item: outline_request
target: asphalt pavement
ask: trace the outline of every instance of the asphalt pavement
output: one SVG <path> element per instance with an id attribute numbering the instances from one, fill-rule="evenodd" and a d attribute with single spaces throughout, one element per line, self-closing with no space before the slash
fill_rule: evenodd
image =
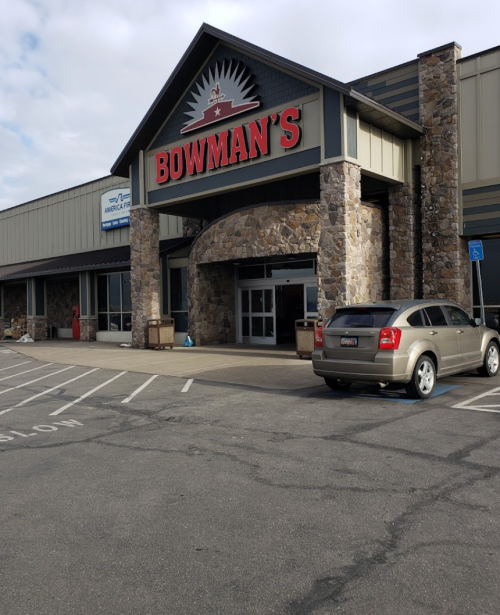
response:
<path id="1" fill-rule="evenodd" d="M 12 615 L 213 615 L 302 615 L 497 614 L 500 601 L 498 574 L 500 566 L 500 378 L 485 379 L 471 373 L 441 381 L 437 396 L 425 401 L 408 400 L 404 393 L 354 385 L 350 393 L 331 392 L 312 372 L 310 362 L 297 359 L 292 350 L 277 352 L 234 347 L 157 352 L 54 342 L 27 344 L 0 344 L 0 546 L 0 612 Z"/>

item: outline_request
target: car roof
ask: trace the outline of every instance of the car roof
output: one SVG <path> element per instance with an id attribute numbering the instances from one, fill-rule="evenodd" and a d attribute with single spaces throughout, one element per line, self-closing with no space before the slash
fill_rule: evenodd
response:
<path id="1" fill-rule="evenodd" d="M 445 299 L 411 299 L 413 300 L 391 301 L 393 300 L 383 301 L 367 302 L 352 304 L 337 307 L 337 311 L 348 308 L 374 308 L 372 307 L 382 308 L 387 307 L 399 312 L 414 307 L 422 306 L 443 305 L 443 304 L 456 306 L 463 309 L 460 305 L 452 301 Z"/>

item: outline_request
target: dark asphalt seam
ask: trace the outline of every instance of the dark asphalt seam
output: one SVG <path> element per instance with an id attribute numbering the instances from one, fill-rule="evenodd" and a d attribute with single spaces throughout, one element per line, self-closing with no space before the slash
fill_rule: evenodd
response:
<path id="1" fill-rule="evenodd" d="M 405 529 L 411 526 L 411 520 L 419 513 L 443 498 L 464 487 L 473 485 L 478 481 L 488 479 L 492 474 L 485 472 L 480 476 L 475 476 L 465 480 L 456 485 L 447 487 L 434 494 L 425 494 L 424 498 L 411 506 L 397 518 L 388 528 L 389 537 L 380 543 L 378 547 L 371 556 L 358 558 L 353 565 L 345 567 L 342 573 L 334 577 L 327 577 L 315 580 L 312 587 L 306 595 L 290 602 L 285 613 L 289 615 L 313 615 L 318 608 L 325 606 L 338 604 L 341 600 L 342 596 L 348 585 L 369 575 L 374 568 L 380 565 L 393 565 L 397 559 L 395 555 L 402 535 Z"/>

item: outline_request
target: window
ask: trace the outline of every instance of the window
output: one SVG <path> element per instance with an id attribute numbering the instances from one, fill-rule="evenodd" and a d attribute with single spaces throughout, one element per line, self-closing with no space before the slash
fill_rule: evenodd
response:
<path id="1" fill-rule="evenodd" d="M 188 281 L 187 274 L 187 267 L 170 268 L 170 313 L 175 322 L 175 332 L 188 332 L 188 292 L 187 285 Z"/>
<path id="2" fill-rule="evenodd" d="M 118 273 L 102 274 L 98 276 L 97 287 L 98 311 L 98 329 L 101 331 L 131 331 L 131 293 L 130 272 Z"/>
<path id="3" fill-rule="evenodd" d="M 413 327 L 423 327 L 424 323 L 423 319 L 422 312 L 420 309 L 409 316 L 407 319 L 408 324 Z"/>
<path id="4" fill-rule="evenodd" d="M 441 307 L 439 306 L 432 306 L 431 307 L 427 307 L 424 311 L 428 318 L 431 326 L 448 326 L 445 316 Z"/>
<path id="5" fill-rule="evenodd" d="M 345 308 L 337 311 L 330 321 L 327 326 L 333 328 L 340 328 L 344 327 L 357 328 L 366 328 L 373 327 L 380 328 L 386 326 L 394 312 L 394 309 L 388 308 Z"/>
<path id="6" fill-rule="evenodd" d="M 450 318 L 451 322 L 453 326 L 470 326 L 470 319 L 468 315 L 462 310 L 454 306 L 446 306 L 444 308 L 447 312 Z"/>

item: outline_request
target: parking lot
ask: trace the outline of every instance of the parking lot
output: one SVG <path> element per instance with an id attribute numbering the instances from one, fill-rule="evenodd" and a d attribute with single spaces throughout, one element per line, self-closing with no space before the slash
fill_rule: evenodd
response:
<path id="1" fill-rule="evenodd" d="M 290 615 L 436 613 L 497 614 L 500 597 L 498 582 L 500 539 L 497 526 L 500 510 L 500 378 L 484 379 L 472 373 L 440 381 L 434 397 L 425 401 L 409 400 L 404 392 L 354 385 L 349 393 L 332 392 L 312 372 L 310 362 L 297 360 L 292 353 L 260 352 L 241 348 L 209 349 L 188 354 L 40 343 L 23 345 L 0 344 L 0 473 L 2 477 L 0 586 L 2 610 L 11 614 L 206 614 Z"/>

